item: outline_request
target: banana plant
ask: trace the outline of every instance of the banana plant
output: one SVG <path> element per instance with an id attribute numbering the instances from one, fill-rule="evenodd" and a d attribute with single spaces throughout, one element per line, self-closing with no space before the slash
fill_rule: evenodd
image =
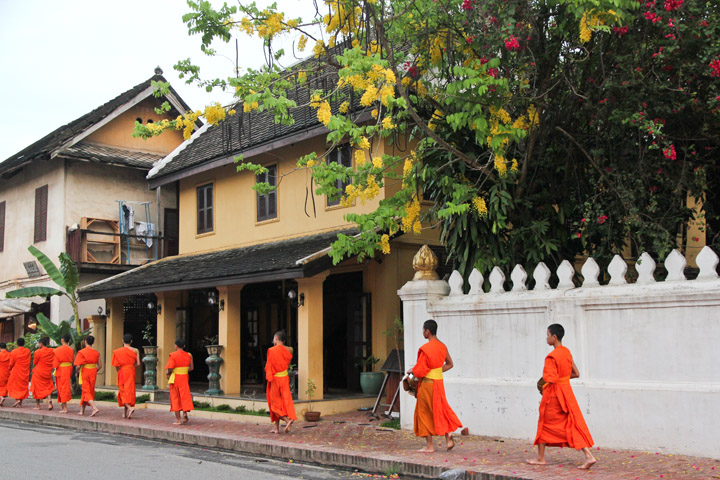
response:
<path id="1" fill-rule="evenodd" d="M 62 252 L 59 256 L 60 267 L 56 266 L 54 262 L 38 249 L 32 245 L 27 248 L 33 256 L 38 260 L 57 287 L 36 286 L 23 288 L 8 292 L 6 298 L 24 298 L 38 296 L 64 296 L 69 299 L 73 310 L 73 315 L 69 320 L 61 322 L 57 325 L 53 324 L 46 316 L 41 313 L 36 316 L 41 329 L 51 338 L 59 344 L 60 337 L 66 333 L 70 333 L 75 344 L 82 340 L 89 332 L 83 331 L 81 322 L 79 321 L 78 308 L 79 299 L 76 292 L 79 284 L 79 275 L 77 266 L 66 252 Z M 75 330 L 71 325 L 75 319 Z"/>

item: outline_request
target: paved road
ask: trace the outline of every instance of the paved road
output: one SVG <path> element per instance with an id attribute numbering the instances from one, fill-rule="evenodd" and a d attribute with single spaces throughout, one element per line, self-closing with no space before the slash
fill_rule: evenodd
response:
<path id="1" fill-rule="evenodd" d="M 191 447 L 177 446 L 116 435 L 86 432 L 79 432 L 57 428 L 0 421 L 0 479 L 5 480 L 71 480 L 100 478 L 110 480 L 114 479 L 153 480 L 176 479 L 224 480 L 250 479 L 255 480 L 298 479 L 316 480 L 345 479 L 353 476 L 351 472 L 335 470 L 314 466 L 283 462 Z"/>

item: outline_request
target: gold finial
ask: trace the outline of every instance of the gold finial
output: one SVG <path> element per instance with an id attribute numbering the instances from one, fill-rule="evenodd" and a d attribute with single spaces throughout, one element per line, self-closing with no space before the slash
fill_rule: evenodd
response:
<path id="1" fill-rule="evenodd" d="M 413 268 L 416 272 L 412 280 L 438 280 L 438 276 L 436 272 L 438 265 L 438 258 L 431 249 L 427 245 L 423 245 L 413 259 Z"/>

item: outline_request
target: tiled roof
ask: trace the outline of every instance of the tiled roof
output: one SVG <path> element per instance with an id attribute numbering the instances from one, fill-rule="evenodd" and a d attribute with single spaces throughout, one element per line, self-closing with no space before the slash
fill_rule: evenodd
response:
<path id="1" fill-rule="evenodd" d="M 64 126 L 60 127 L 34 143 L 0 163 L 0 174 L 11 171 L 36 158 L 48 156 L 56 149 L 71 139 L 105 118 L 118 108 L 131 100 L 151 86 L 151 81 L 166 81 L 162 75 L 157 74 L 152 77 L 121 94 L 104 104 Z M 186 110 L 190 109 L 171 86 L 170 91 L 179 101 Z"/>
<path id="2" fill-rule="evenodd" d="M 294 120 L 294 125 L 283 125 L 275 123 L 273 115 L 267 112 L 242 112 L 242 104 L 236 105 L 237 114 L 223 122 L 197 133 L 170 162 L 150 174 L 148 179 L 156 179 L 219 158 L 228 157 L 228 163 L 233 163 L 233 158 L 249 148 L 265 144 L 279 138 L 321 126 L 317 118 L 316 109 L 306 105 L 310 99 L 310 91 L 317 89 L 326 89 L 330 84 L 336 82 L 337 78 L 329 74 L 309 78 L 306 85 L 288 92 L 288 98 L 303 106 L 292 108 L 289 112 Z M 341 102 L 336 100 L 332 106 L 334 112 Z"/>
<path id="3" fill-rule="evenodd" d="M 162 291 L 178 290 L 257 282 L 285 278 L 300 278 L 314 275 L 330 267 L 331 261 L 329 255 L 319 255 L 313 260 L 299 263 L 298 261 L 326 249 L 337 237 L 338 233 L 349 235 L 356 234 L 355 229 L 329 232 L 286 240 L 204 253 L 169 257 L 108 278 L 79 289 L 80 300 L 84 300 Z"/>
<path id="4" fill-rule="evenodd" d="M 153 164 L 163 158 L 164 155 L 130 150 L 84 142 L 80 142 L 62 151 L 62 155 L 69 157 L 109 164 L 129 166 L 148 170 L 152 168 Z"/>

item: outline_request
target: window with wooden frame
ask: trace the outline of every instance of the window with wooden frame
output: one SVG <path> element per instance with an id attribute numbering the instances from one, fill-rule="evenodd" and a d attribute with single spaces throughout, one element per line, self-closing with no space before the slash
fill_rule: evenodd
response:
<path id="1" fill-rule="evenodd" d="M 276 218 L 277 216 L 277 190 L 274 190 L 263 195 L 257 193 L 257 221 L 259 222 Z M 256 183 L 266 182 L 270 185 L 274 187 L 277 185 L 277 165 L 266 166 L 268 172 L 256 175 Z"/>
<path id="2" fill-rule="evenodd" d="M 47 240 L 47 217 L 48 195 L 48 185 L 41 186 L 35 190 L 35 205 L 34 228 L 34 243 L 42 242 Z"/>
<path id="3" fill-rule="evenodd" d="M 4 251 L 4 242 L 5 224 L 5 220 L 6 202 L 0 202 L 0 252 Z"/>
<path id="4" fill-rule="evenodd" d="M 352 151 L 349 144 L 344 144 L 331 152 L 328 158 L 330 162 L 337 163 L 345 167 L 352 167 Z M 339 179 L 335 181 L 335 187 L 341 192 L 338 197 L 334 198 L 327 197 L 327 206 L 330 207 L 339 205 L 341 198 L 344 193 L 347 186 L 351 183 L 350 179 Z"/>
<path id="5" fill-rule="evenodd" d="M 213 183 L 197 186 L 197 234 L 202 234 L 212 232 L 214 229 L 213 204 Z"/>

